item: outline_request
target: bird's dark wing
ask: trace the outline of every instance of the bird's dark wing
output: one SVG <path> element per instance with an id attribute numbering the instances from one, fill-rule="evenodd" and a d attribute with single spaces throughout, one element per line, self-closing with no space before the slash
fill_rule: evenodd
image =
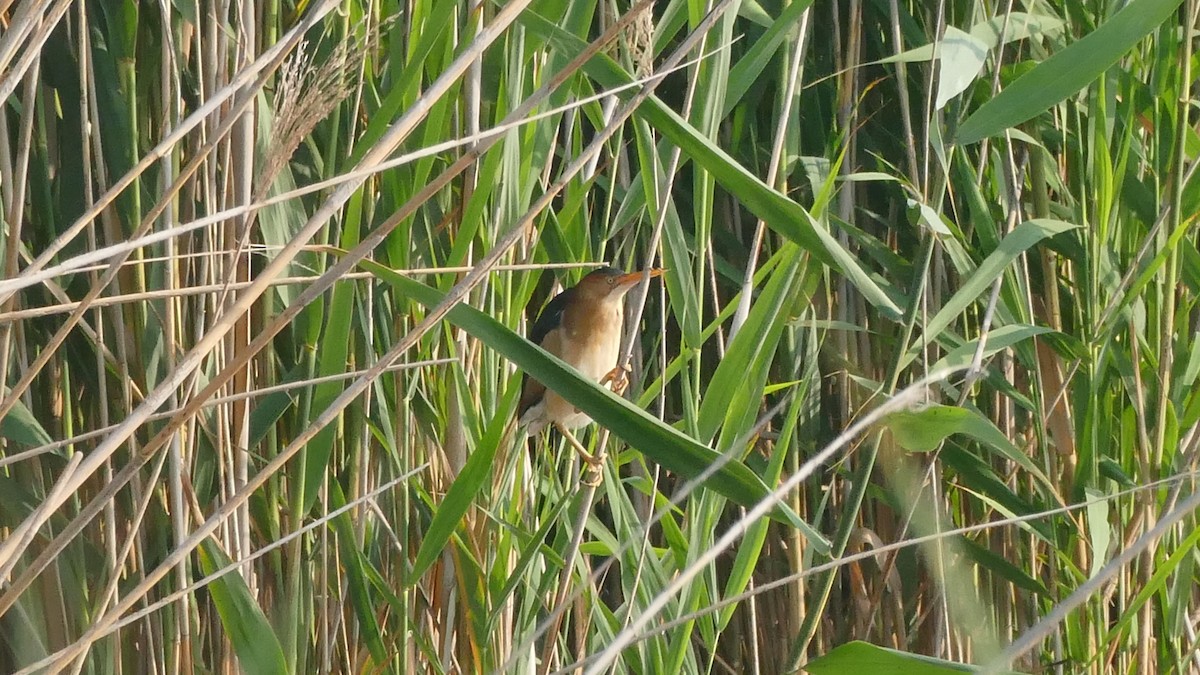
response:
<path id="1" fill-rule="evenodd" d="M 563 291 L 550 300 L 541 311 L 528 333 L 528 339 L 535 344 L 542 345 L 547 335 L 554 329 L 561 325 L 565 309 L 567 308 L 576 292 L 576 288 L 572 287 Z"/>
<path id="2" fill-rule="evenodd" d="M 522 376 L 522 386 L 521 397 L 518 408 L 517 420 L 521 420 L 524 417 L 526 412 L 540 401 L 545 393 L 546 389 L 541 383 L 530 377 L 527 373 Z"/>
<path id="3" fill-rule="evenodd" d="M 528 339 L 535 344 L 543 346 L 548 335 L 554 330 L 560 326 L 563 320 L 563 315 L 575 292 L 575 287 L 563 291 L 550 300 L 544 307 L 528 332 Z M 537 404 L 541 399 L 545 391 L 545 386 L 525 373 L 522 379 L 522 391 L 518 409 L 518 419 L 524 415 L 527 410 Z"/>

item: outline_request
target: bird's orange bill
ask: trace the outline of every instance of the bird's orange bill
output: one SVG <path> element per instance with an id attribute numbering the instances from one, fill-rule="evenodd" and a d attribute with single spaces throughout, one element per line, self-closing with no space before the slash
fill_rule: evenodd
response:
<path id="1" fill-rule="evenodd" d="M 652 278 L 662 276 L 666 270 L 660 268 L 653 268 L 649 270 L 629 273 L 618 277 L 617 283 L 620 285 L 632 284 L 641 281 L 644 276 Z"/>

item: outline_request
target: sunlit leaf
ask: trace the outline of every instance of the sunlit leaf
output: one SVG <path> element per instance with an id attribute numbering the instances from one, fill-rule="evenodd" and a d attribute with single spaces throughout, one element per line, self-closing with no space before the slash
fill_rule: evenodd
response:
<path id="1" fill-rule="evenodd" d="M 242 669 L 247 673 L 284 674 L 289 672 L 281 646 L 269 622 L 239 572 L 235 569 L 210 583 L 208 589 L 220 617 L 222 625 L 237 655 Z M 228 566 L 231 561 L 213 541 L 205 539 L 197 550 L 200 568 L 205 575 L 210 575 Z"/>
<path id="2" fill-rule="evenodd" d="M 14 403 L 10 411 L 0 419 L 0 435 L 16 442 L 31 446 L 42 446 L 52 444 L 52 439 L 26 406 L 19 400 Z M 9 390 L 6 386 L 3 390 L 8 396 Z"/>
<path id="3" fill-rule="evenodd" d="M 1174 14 L 1182 0 L 1132 0 L 1091 33 L 1039 63 L 1035 67 L 985 103 L 959 127 L 955 141 L 960 144 L 970 144 L 1003 131 L 1037 115 L 1078 92 L 1092 82 L 1150 33 Z"/>
<path id="4" fill-rule="evenodd" d="M 839 646 L 806 664 L 804 669 L 813 675 L 849 675 L 853 673 L 871 673 L 875 675 L 944 675 L 979 672 L 978 667 L 877 646 L 862 641 L 853 641 Z"/>

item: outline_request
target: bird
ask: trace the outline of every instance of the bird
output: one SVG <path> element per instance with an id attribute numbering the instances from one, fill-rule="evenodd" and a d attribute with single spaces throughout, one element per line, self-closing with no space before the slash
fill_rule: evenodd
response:
<path id="1" fill-rule="evenodd" d="M 662 276 L 664 270 L 656 268 L 627 274 L 609 265 L 589 273 L 576 285 L 557 294 L 541 311 L 527 335 L 528 339 L 573 367 L 585 378 L 603 385 L 611 383 L 616 391 L 624 390 L 627 369 L 618 363 L 624 321 L 623 298 L 642 278 Z M 589 453 L 570 431 L 592 422 L 591 418 L 527 373 L 523 377 L 518 412 L 519 425 L 524 426 L 530 436 L 535 436 L 549 426 L 559 431 L 594 470 L 603 462 L 603 458 Z"/>

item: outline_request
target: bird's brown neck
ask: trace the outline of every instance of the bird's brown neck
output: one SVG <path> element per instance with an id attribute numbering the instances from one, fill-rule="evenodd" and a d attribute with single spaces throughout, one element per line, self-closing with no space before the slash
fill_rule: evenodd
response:
<path id="1" fill-rule="evenodd" d="M 564 313 L 562 323 L 565 331 L 572 339 L 597 340 L 608 340 L 611 335 L 620 335 L 623 324 L 623 304 L 621 298 L 606 298 L 593 302 L 572 304 Z"/>

